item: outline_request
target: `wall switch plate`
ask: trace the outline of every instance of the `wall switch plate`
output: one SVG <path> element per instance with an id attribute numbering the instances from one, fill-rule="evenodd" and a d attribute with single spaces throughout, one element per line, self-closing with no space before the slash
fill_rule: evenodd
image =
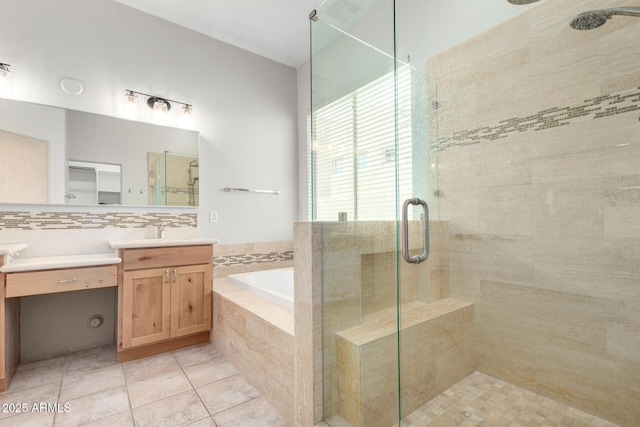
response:
<path id="1" fill-rule="evenodd" d="M 218 213 L 215 211 L 210 211 L 209 216 L 209 222 L 212 223 L 217 223 L 218 219 Z"/>

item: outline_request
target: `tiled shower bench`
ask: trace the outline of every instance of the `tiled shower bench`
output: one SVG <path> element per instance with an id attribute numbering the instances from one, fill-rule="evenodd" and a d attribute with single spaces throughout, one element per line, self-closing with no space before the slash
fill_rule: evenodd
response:
<path id="1" fill-rule="evenodd" d="M 446 298 L 432 302 L 412 301 L 401 306 L 401 333 L 399 339 L 397 332 L 397 312 L 395 307 L 363 317 L 361 324 L 337 333 L 338 384 L 339 414 L 355 427 L 365 426 L 372 427 L 393 425 L 397 420 L 397 406 L 398 338 L 401 343 L 401 383 L 403 416 L 407 415 L 475 370 L 475 357 L 473 337 L 474 308 L 472 303 L 453 298 Z"/>

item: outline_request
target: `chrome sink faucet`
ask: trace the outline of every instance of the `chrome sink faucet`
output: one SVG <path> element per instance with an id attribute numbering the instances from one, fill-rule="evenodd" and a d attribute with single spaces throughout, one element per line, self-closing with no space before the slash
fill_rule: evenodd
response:
<path id="1" fill-rule="evenodd" d="M 164 237 L 164 233 L 166 225 L 162 220 L 159 220 L 157 223 L 157 233 L 156 237 L 159 239 L 163 239 Z"/>

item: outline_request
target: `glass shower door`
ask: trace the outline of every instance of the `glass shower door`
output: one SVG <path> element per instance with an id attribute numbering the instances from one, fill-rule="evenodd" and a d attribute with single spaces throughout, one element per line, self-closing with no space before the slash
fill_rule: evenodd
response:
<path id="1" fill-rule="evenodd" d="M 394 8 L 391 2 L 368 2 L 366 6 L 328 0 L 311 18 L 311 93 L 309 166 L 312 173 L 309 184 L 310 210 L 313 220 L 322 222 L 323 335 L 324 391 L 323 408 L 325 422 L 337 426 L 390 426 L 401 422 L 403 400 L 418 391 L 421 399 L 425 394 L 415 385 L 433 373 L 423 371 L 421 355 L 409 350 L 414 323 L 409 317 L 419 314 L 430 294 L 428 263 L 405 263 L 401 255 L 401 206 L 406 199 L 428 200 L 428 153 L 426 140 L 424 79 L 419 79 L 408 58 L 397 61 L 395 53 Z M 422 207 L 410 205 L 406 212 L 408 258 L 425 252 L 424 227 L 427 217 Z M 420 370 L 420 376 L 413 371 L 404 379 L 404 365 Z"/>

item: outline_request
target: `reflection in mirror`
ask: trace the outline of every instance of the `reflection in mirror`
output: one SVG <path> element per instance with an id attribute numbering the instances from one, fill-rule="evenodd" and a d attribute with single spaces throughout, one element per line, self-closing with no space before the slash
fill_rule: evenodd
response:
<path id="1" fill-rule="evenodd" d="M 121 204 L 121 166 L 108 164 L 83 162 L 70 160 L 68 163 L 68 184 L 65 196 L 68 204 L 82 205 L 109 204 Z"/>
<path id="2" fill-rule="evenodd" d="M 39 140 L 46 148 L 39 167 L 30 166 L 29 170 L 37 171 L 44 175 L 45 180 L 41 187 L 48 189 L 36 199 L 24 200 L 25 188 L 36 188 L 20 178 L 17 184 L 3 178 L 0 182 L 0 203 L 112 204 L 137 205 L 197 206 L 199 190 L 198 159 L 198 132 L 162 126 L 18 101 L 0 99 L 0 133 L 19 136 L 29 140 Z M 153 153 L 162 156 L 162 182 L 160 186 L 152 185 L 149 178 L 154 173 L 150 167 L 149 156 Z M 3 149 L 3 159 L 10 164 L 19 164 L 21 157 Z M 120 169 L 117 179 L 114 171 L 108 169 L 116 164 Z M 86 186 L 79 198 L 78 187 L 81 182 Z M 108 185 L 108 189 L 100 188 L 98 182 Z M 82 162 L 83 166 L 74 165 L 69 162 Z"/>
<path id="3" fill-rule="evenodd" d="M 163 153 L 148 153 L 148 183 L 149 205 L 184 206 L 198 206 L 199 194 L 199 162 L 197 157 L 191 155 L 179 153 L 171 153 L 167 151 Z"/>
<path id="4" fill-rule="evenodd" d="M 0 130 L 0 203 L 6 203 L 10 201 L 21 203 L 48 203 L 48 155 L 49 145 L 47 141 L 6 132 Z"/>

